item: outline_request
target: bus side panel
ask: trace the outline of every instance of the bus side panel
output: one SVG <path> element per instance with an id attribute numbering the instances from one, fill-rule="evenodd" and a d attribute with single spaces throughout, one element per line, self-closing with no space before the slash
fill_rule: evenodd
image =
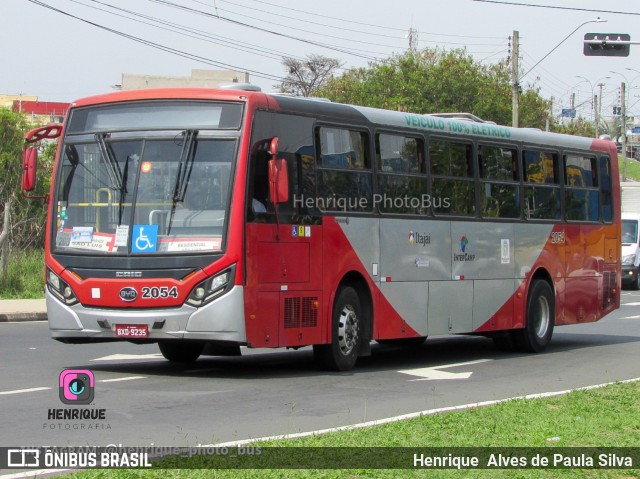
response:
<path id="1" fill-rule="evenodd" d="M 474 314 L 474 332 L 485 332 L 510 329 L 522 328 L 525 324 L 526 296 L 532 275 L 541 270 L 545 271 L 553 278 L 554 288 L 556 292 L 556 311 L 561 311 L 562 300 L 564 288 L 563 270 L 564 260 L 564 248 L 562 243 L 553 243 L 552 232 L 562 228 L 561 225 L 525 223 L 514 224 L 513 239 L 513 277 L 511 283 L 506 276 L 502 282 L 482 282 L 476 281 L 474 296 L 475 307 Z M 500 287 L 509 288 L 510 294 L 506 300 L 502 300 L 495 290 Z"/>
<path id="2" fill-rule="evenodd" d="M 331 342 L 331 335 L 332 307 L 338 287 L 348 274 L 356 274 L 365 279 L 373 300 L 373 316 L 372 339 L 414 337 L 426 335 L 426 331 L 414 328 L 414 324 L 407 322 L 398 312 L 397 304 L 390 302 L 384 293 L 393 293 L 393 286 L 384 290 L 379 269 L 380 261 L 379 228 L 380 220 L 375 218 L 336 217 L 323 217 L 324 233 L 325 280 L 324 291 L 327 307 L 326 315 L 327 335 L 327 342 Z"/>
<path id="3" fill-rule="evenodd" d="M 561 321 L 557 320 L 557 324 L 573 324 L 581 322 L 591 322 L 598 319 L 599 306 L 602 296 L 599 286 L 601 284 L 604 250 L 604 238 L 599 227 L 595 227 L 594 234 L 590 235 L 586 234 L 586 226 L 567 224 L 565 228 L 566 235 L 566 285 L 564 310 L 564 316 Z"/>
<path id="4" fill-rule="evenodd" d="M 379 274 L 382 279 L 380 286 L 381 292 L 408 325 L 422 336 L 437 334 L 437 330 L 449 332 L 450 315 L 432 311 L 433 303 L 439 301 L 443 294 L 436 290 L 442 281 L 451 281 L 451 251 L 450 224 L 446 221 L 423 220 L 419 218 L 411 219 L 384 218 L 380 219 L 380 261 Z M 398 331 L 397 324 L 383 324 L 378 325 L 379 339 L 388 339 L 406 337 L 404 329 Z M 381 319 L 389 316 L 384 312 L 379 312 Z"/>
<path id="5" fill-rule="evenodd" d="M 326 342 L 322 286 L 323 269 L 322 258 L 323 229 L 319 226 L 311 225 L 304 226 L 267 223 L 246 223 L 247 275 L 245 297 L 245 309 L 247 341 L 251 347 L 270 347 L 299 346 Z"/>

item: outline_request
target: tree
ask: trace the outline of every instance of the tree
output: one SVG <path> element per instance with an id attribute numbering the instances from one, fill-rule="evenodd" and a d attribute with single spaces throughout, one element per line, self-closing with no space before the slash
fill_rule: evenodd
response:
<path id="1" fill-rule="evenodd" d="M 508 66 L 506 62 L 489 65 L 482 65 L 463 49 L 445 51 L 439 48 L 405 52 L 394 56 L 381 63 L 370 64 L 368 68 L 352 69 L 337 77 L 329 78 L 316 94 L 339 102 L 418 113 L 467 112 L 499 124 L 507 125 L 511 123 L 511 86 Z M 549 102 L 541 98 L 537 90 L 529 87 L 522 95 L 520 105 L 522 126 L 544 128 L 548 116 Z"/>
<path id="2" fill-rule="evenodd" d="M 570 122 L 566 124 L 559 123 L 552 126 L 552 131 L 560 133 L 589 137 L 595 137 L 595 126 L 593 123 L 586 120 L 582 118 L 578 118 L 574 121 Z"/>
<path id="3" fill-rule="evenodd" d="M 342 66 L 339 60 L 326 57 L 319 55 L 312 54 L 307 56 L 306 60 L 299 60 L 289 57 L 283 57 L 282 64 L 289 72 L 279 87 L 281 92 L 305 97 L 314 96 L 317 90 L 322 87 L 327 80 L 336 70 Z"/>
<path id="4" fill-rule="evenodd" d="M 23 196 L 21 190 L 22 163 L 21 158 L 24 134 L 28 128 L 23 116 L 8 109 L 0 109 L 0 169 L 3 173 L 0 183 L 0 206 L 2 210 L 0 218 L 4 218 L 5 209 L 10 208 L 11 227 L 9 233 L 9 241 L 5 241 L 5 253 L 8 244 L 23 249 L 42 247 L 44 243 L 46 216 L 46 207 L 42 201 L 28 199 Z M 38 194 L 48 193 L 56 144 L 51 143 L 41 146 L 41 152 L 38 170 Z M 3 223 L 2 230 L 9 229 Z"/>

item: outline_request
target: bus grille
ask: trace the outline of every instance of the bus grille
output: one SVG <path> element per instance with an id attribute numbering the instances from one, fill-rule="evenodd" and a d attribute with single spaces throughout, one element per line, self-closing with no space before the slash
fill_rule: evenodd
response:
<path id="1" fill-rule="evenodd" d="M 317 327 L 317 309 L 316 305 L 319 298 L 315 297 L 290 297 L 284 299 L 284 328 L 300 328 Z"/>

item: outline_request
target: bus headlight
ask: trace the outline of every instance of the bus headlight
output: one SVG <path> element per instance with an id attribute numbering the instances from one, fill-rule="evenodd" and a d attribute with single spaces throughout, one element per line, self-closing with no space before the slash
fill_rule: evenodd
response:
<path id="1" fill-rule="evenodd" d="M 71 287 L 56 274 L 51 270 L 47 268 L 47 284 L 50 292 L 53 294 L 66 304 L 71 305 L 76 304 L 78 301 Z"/>
<path id="2" fill-rule="evenodd" d="M 211 301 L 225 292 L 230 288 L 233 283 L 234 272 L 234 268 L 230 268 L 216 275 L 201 282 L 194 287 L 186 302 L 193 306 L 199 307 Z"/>
<path id="3" fill-rule="evenodd" d="M 636 256 L 636 254 L 630 254 L 632 255 L 627 255 L 622 258 L 622 264 L 625 265 L 631 265 L 635 264 Z"/>

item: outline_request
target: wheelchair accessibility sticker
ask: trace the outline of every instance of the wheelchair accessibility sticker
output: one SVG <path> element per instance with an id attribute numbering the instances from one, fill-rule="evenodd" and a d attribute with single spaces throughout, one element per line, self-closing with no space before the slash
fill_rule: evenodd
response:
<path id="1" fill-rule="evenodd" d="M 133 228 L 132 242 L 131 251 L 135 253 L 151 253 L 157 251 L 158 231 L 158 225 L 134 225 Z"/>

